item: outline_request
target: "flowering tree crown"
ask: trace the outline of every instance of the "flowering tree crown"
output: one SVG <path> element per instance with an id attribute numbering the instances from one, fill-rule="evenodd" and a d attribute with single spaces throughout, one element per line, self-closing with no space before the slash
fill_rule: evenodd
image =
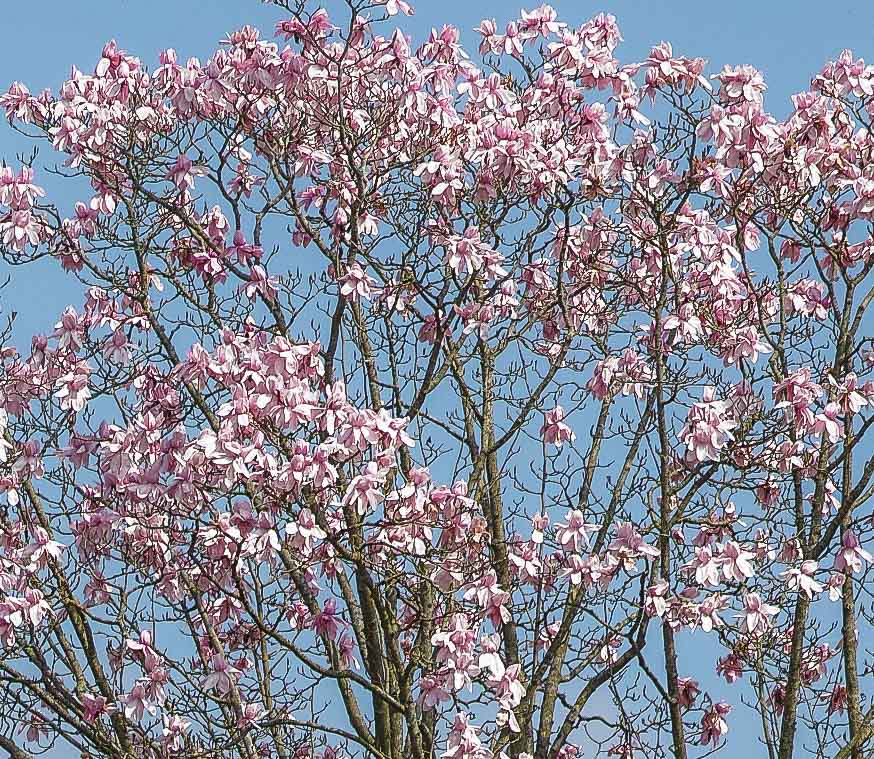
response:
<path id="1" fill-rule="evenodd" d="M 874 69 L 847 52 L 823 68 L 781 121 L 765 110 L 763 75 L 748 65 L 707 74 L 705 62 L 658 44 L 644 61 L 621 63 L 617 21 L 605 14 L 574 26 L 543 5 L 506 24 L 480 23 L 478 56 L 466 52 L 454 27 L 436 29 L 418 46 L 392 25 L 414 9 L 402 0 L 350 0 L 344 18 L 288 0 L 270 39 L 249 27 L 232 32 L 205 63 L 166 49 L 152 70 L 110 41 L 90 74 L 75 69 L 59 91 L 35 95 L 17 81 L 0 100 L 12 127 L 61 154 L 57 169 L 35 162 L 0 168 L 0 252 L 11 265 L 52 257 L 83 294 L 26 347 L 14 347 L 10 323 L 0 353 L 0 747 L 22 759 L 56 746 L 92 757 L 362 757 L 427 759 L 692 757 L 753 742 L 729 729 L 735 718 L 756 729 L 768 757 L 863 756 L 874 722 L 864 694 L 874 671 L 869 655 L 872 501 L 874 192 Z M 82 192 L 72 209 L 51 202 L 53 181 Z"/>

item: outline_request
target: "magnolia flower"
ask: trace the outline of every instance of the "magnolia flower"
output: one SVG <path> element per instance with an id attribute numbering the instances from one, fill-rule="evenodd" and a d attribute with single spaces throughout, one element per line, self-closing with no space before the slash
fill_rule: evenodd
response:
<path id="1" fill-rule="evenodd" d="M 201 686 L 204 690 L 215 690 L 221 697 L 231 691 L 242 674 L 240 670 L 230 665 L 225 658 L 225 657 L 219 654 L 214 654 L 211 659 L 212 672 L 202 681 Z"/>
<path id="2" fill-rule="evenodd" d="M 381 487 L 384 480 L 384 475 L 376 462 L 369 462 L 362 473 L 354 477 L 350 482 L 344 498 L 344 503 L 354 506 L 359 516 L 369 513 L 385 499 Z"/>
<path id="3" fill-rule="evenodd" d="M 734 683 L 742 677 L 743 673 L 743 665 L 737 654 L 731 653 L 723 657 L 718 660 L 716 669 L 717 673 L 723 676 L 729 684 Z"/>
<path id="4" fill-rule="evenodd" d="M 103 696 L 96 696 L 88 693 L 82 694 L 82 703 L 85 709 L 83 717 L 86 722 L 91 723 L 100 717 L 106 715 L 108 716 L 116 711 L 115 705 L 109 703 L 107 699 Z"/>
<path id="5" fill-rule="evenodd" d="M 27 742 L 34 743 L 39 742 L 40 739 L 49 735 L 49 728 L 46 718 L 36 712 L 32 712 L 29 720 L 21 724 L 18 733 L 26 732 L 25 739 Z"/>
<path id="6" fill-rule="evenodd" d="M 715 388 L 709 387 L 704 389 L 702 401 L 694 404 L 689 414 L 681 436 L 687 448 L 688 456 L 693 462 L 719 461 L 721 450 L 733 439 L 730 431 L 737 426 L 737 422 L 729 416 L 729 403 L 715 400 Z"/>
<path id="7" fill-rule="evenodd" d="M 337 612 L 335 599 L 329 598 L 325 603 L 321 611 L 317 612 L 313 617 L 312 627 L 317 634 L 332 639 L 336 639 L 338 632 L 346 625 Z"/>
<path id="8" fill-rule="evenodd" d="M 630 522 L 619 522 L 615 533 L 615 537 L 609 545 L 608 550 L 615 553 L 635 557 L 640 555 L 649 556 L 653 558 L 658 557 L 659 553 L 657 549 L 645 542 L 642 536 L 634 527 Z"/>
<path id="9" fill-rule="evenodd" d="M 520 680 L 521 665 L 515 664 L 507 668 L 496 672 L 492 669 L 486 683 L 492 688 L 496 698 L 503 711 L 502 719 L 510 728 L 514 732 L 519 732 L 520 729 L 512 710 L 520 704 L 525 695 L 526 691 Z"/>
<path id="10" fill-rule="evenodd" d="M 16 642 L 16 629 L 21 627 L 24 623 L 24 615 L 20 604 L 9 600 L 0 602 L 0 640 L 5 648 L 12 648 Z"/>
<path id="11" fill-rule="evenodd" d="M 841 548 L 838 552 L 834 562 L 835 570 L 839 572 L 850 573 L 857 573 L 862 571 L 863 567 L 863 562 L 871 563 L 874 559 L 870 553 L 861 547 L 860 543 L 856 535 L 853 531 L 848 529 L 842 534 Z"/>
<path id="12" fill-rule="evenodd" d="M 443 701 L 449 700 L 450 696 L 449 691 L 446 689 L 444 680 L 434 675 L 424 675 L 419 682 L 419 695 L 416 702 L 426 711 L 438 708 Z"/>
<path id="13" fill-rule="evenodd" d="M 822 592 L 823 588 L 822 584 L 816 581 L 814 577 L 818 567 L 818 563 L 811 560 L 805 560 L 798 569 L 794 567 L 785 571 L 779 575 L 784 581 L 790 590 L 797 590 L 804 593 L 811 600 L 816 593 Z"/>
<path id="14" fill-rule="evenodd" d="M 843 591 L 844 587 L 847 582 L 847 575 L 840 573 L 833 573 L 829 578 L 826 584 L 828 591 L 830 601 L 835 602 L 839 600 L 843 597 Z"/>
<path id="15" fill-rule="evenodd" d="M 254 265 L 251 269 L 248 282 L 239 288 L 250 300 L 254 300 L 259 294 L 266 301 L 271 302 L 275 301 L 277 294 L 278 280 L 273 277 L 269 277 L 263 266 L 259 265 Z"/>
<path id="16" fill-rule="evenodd" d="M 61 408 L 75 412 L 82 412 L 91 396 L 91 392 L 88 385 L 90 372 L 90 368 L 80 362 L 74 370 L 58 378 L 55 385 L 58 389 L 54 395 L 59 399 Z"/>
<path id="17" fill-rule="evenodd" d="M 778 607 L 765 603 L 757 593 L 744 594 L 745 614 L 736 615 L 743 620 L 744 627 L 748 633 L 764 632 L 768 630 L 770 626 L 770 617 L 776 615 L 779 611 Z"/>
<path id="18" fill-rule="evenodd" d="M 28 209 L 11 211 L 4 220 L 0 220 L 0 234 L 3 244 L 19 252 L 24 251 L 28 244 L 35 247 L 41 242 L 43 228 L 39 217 Z"/>
<path id="19" fill-rule="evenodd" d="M 823 434 L 832 443 L 836 443 L 843 438 L 843 424 L 839 417 L 841 412 L 840 408 L 837 403 L 829 403 L 822 413 L 816 415 L 813 427 L 813 431 L 818 434 Z"/>
<path id="20" fill-rule="evenodd" d="M 241 713 L 237 723 L 237 727 L 242 730 L 258 726 L 259 721 L 268 714 L 261 704 L 257 703 L 241 703 Z"/>
<path id="21" fill-rule="evenodd" d="M 361 666 L 355 656 L 356 645 L 354 639 L 349 635 L 344 633 L 340 638 L 338 644 L 338 648 L 343 668 L 360 670 Z"/>
<path id="22" fill-rule="evenodd" d="M 153 637 L 151 631 L 145 630 L 140 632 L 138 640 L 128 639 L 125 642 L 126 648 L 134 653 L 136 658 L 140 661 L 147 672 L 153 670 L 161 664 L 162 658 L 160 654 L 153 648 Z"/>
<path id="23" fill-rule="evenodd" d="M 452 624 L 449 629 L 435 633 L 431 638 L 431 644 L 437 648 L 436 661 L 442 663 L 448 660 L 457 658 L 461 655 L 471 655 L 477 638 L 476 630 L 470 627 L 466 614 L 457 613 L 452 616 Z"/>
<path id="24" fill-rule="evenodd" d="M 21 556 L 22 560 L 34 567 L 44 567 L 49 560 L 57 560 L 60 556 L 65 546 L 57 541 L 51 540 L 47 532 L 41 527 L 37 527 L 33 529 L 34 541 L 22 549 Z"/>
<path id="25" fill-rule="evenodd" d="M 300 511 L 296 520 L 289 521 L 285 528 L 291 547 L 306 554 L 311 553 L 316 541 L 327 539 L 327 533 L 318 526 L 314 514 L 307 507 Z"/>
<path id="26" fill-rule="evenodd" d="M 683 677 L 677 677 L 678 695 L 677 699 L 680 706 L 684 709 L 689 709 L 701 691 L 697 681 L 691 678 Z"/>
<path id="27" fill-rule="evenodd" d="M 116 329 L 104 345 L 103 354 L 108 361 L 121 365 L 126 364 L 130 356 L 129 343 L 125 332 L 121 329 Z"/>
<path id="28" fill-rule="evenodd" d="M 564 410 L 560 405 L 545 413 L 545 420 L 539 432 L 547 444 L 553 444 L 560 449 L 565 441 L 575 441 L 575 435 L 569 426 L 563 422 L 564 414 Z"/>
<path id="29" fill-rule="evenodd" d="M 556 523 L 557 536 L 563 549 L 570 552 L 578 552 L 584 547 L 588 548 L 591 536 L 599 529 L 601 525 L 587 523 L 583 511 L 574 509 L 568 511 L 565 518 L 567 523 Z"/>
<path id="30" fill-rule="evenodd" d="M 822 694 L 820 698 L 828 702 L 828 714 L 831 715 L 838 713 L 842 714 L 846 709 L 848 701 L 848 695 L 846 687 L 840 684 L 835 684 L 831 692 Z"/>
<path id="31" fill-rule="evenodd" d="M 174 164 L 166 174 L 166 178 L 172 181 L 180 191 L 184 193 L 194 187 L 194 178 L 197 176 L 204 176 L 207 170 L 201 166 L 195 166 L 192 160 L 182 153 L 177 158 Z"/>
<path id="32" fill-rule="evenodd" d="M 394 16 L 400 13 L 411 17 L 414 13 L 414 9 L 412 5 L 403 0 L 377 0 L 377 3 L 385 6 L 385 11 L 388 16 Z"/>
<path id="33" fill-rule="evenodd" d="M 156 711 L 156 705 L 150 701 L 143 683 L 137 682 L 129 693 L 123 694 L 120 698 L 120 702 L 123 706 L 125 716 L 129 719 L 142 720 L 147 711 L 150 715 L 155 715 Z"/>
<path id="34" fill-rule="evenodd" d="M 549 516 L 541 513 L 539 513 L 532 518 L 532 526 L 531 541 L 537 544 L 542 544 L 544 539 L 544 532 L 548 527 L 550 523 Z"/>
<path id="35" fill-rule="evenodd" d="M 24 593 L 24 597 L 21 601 L 21 606 L 25 617 L 34 627 L 38 627 L 46 616 L 51 612 L 51 608 L 40 590 L 33 588 L 27 588 Z"/>
<path id="36" fill-rule="evenodd" d="M 703 716 L 701 720 L 701 727 L 702 731 L 699 742 L 702 746 L 712 742 L 714 747 L 717 745 L 721 737 L 727 734 L 728 730 L 728 725 L 725 718 L 732 710 L 732 707 L 724 702 L 718 702 L 711 707 Z"/>
<path id="37" fill-rule="evenodd" d="M 191 724 L 190 721 L 178 715 L 172 715 L 162 714 L 163 728 L 161 742 L 165 749 L 173 752 L 177 752 L 181 750 L 183 745 L 184 736 Z"/>
<path id="38" fill-rule="evenodd" d="M 698 607 L 698 621 L 701 627 L 702 631 L 708 633 L 724 624 L 722 619 L 720 618 L 719 613 L 726 605 L 726 600 L 718 593 L 710 596 L 703 601 Z"/>
<path id="39" fill-rule="evenodd" d="M 353 302 L 355 302 L 362 298 L 369 300 L 375 295 L 378 289 L 375 280 L 367 274 L 357 262 L 351 265 L 343 276 L 339 280 L 341 286 L 340 292 L 343 297 Z"/>
<path id="40" fill-rule="evenodd" d="M 659 578 L 656 583 L 647 589 L 644 605 L 646 612 L 651 616 L 663 617 L 668 608 L 667 595 L 669 591 L 669 584 L 664 580 Z"/>
<path id="41" fill-rule="evenodd" d="M 754 576 L 755 572 L 750 560 L 754 557 L 754 554 L 744 549 L 735 541 L 729 541 L 723 548 L 719 561 L 722 569 L 723 575 L 726 580 L 733 580 L 741 582 Z"/>
<path id="42" fill-rule="evenodd" d="M 497 582 L 497 578 L 494 572 L 489 572 L 467 590 L 464 595 L 464 599 L 468 601 L 475 599 L 483 611 L 485 615 L 496 629 L 511 620 L 510 610 L 507 606 L 510 600 L 510 594 L 501 589 Z"/>
<path id="43" fill-rule="evenodd" d="M 682 566 L 681 570 L 685 576 L 694 576 L 695 582 L 704 586 L 715 586 L 719 584 L 720 580 L 720 564 L 718 560 L 714 558 L 711 548 L 704 546 L 694 548 L 694 558 L 688 563 Z"/>

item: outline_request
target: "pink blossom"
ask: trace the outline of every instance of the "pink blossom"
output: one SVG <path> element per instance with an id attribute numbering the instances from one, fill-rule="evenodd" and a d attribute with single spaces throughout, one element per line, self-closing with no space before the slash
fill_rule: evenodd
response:
<path id="1" fill-rule="evenodd" d="M 35 527 L 33 533 L 33 541 L 22 550 L 21 556 L 22 560 L 35 567 L 43 567 L 50 561 L 59 559 L 65 546 L 58 542 L 51 539 L 46 531 L 41 527 Z"/>
<path id="2" fill-rule="evenodd" d="M 355 650 L 355 643 L 351 636 L 345 633 L 339 638 L 338 647 L 343 667 L 347 669 L 360 669 L 361 665 L 354 656 Z"/>
<path id="3" fill-rule="evenodd" d="M 641 535 L 630 522 L 619 522 L 615 533 L 615 537 L 609 545 L 608 550 L 618 555 L 633 558 L 640 556 L 658 557 L 659 551 L 647 543 Z"/>
<path id="4" fill-rule="evenodd" d="M 413 6 L 403 0 L 378 0 L 379 3 L 385 5 L 385 9 L 388 16 L 394 16 L 400 13 L 411 17 L 414 13 Z"/>
<path id="5" fill-rule="evenodd" d="M 449 700 L 450 695 L 445 686 L 443 680 L 435 675 L 424 675 L 419 682 L 419 694 L 417 702 L 425 711 L 432 710 L 438 708 L 443 701 Z"/>
<path id="6" fill-rule="evenodd" d="M 36 712 L 32 712 L 28 721 L 20 725 L 18 732 L 24 732 L 26 741 L 30 743 L 37 743 L 43 738 L 49 736 L 49 727 L 44 717 L 40 714 Z"/>
<path id="7" fill-rule="evenodd" d="M 787 570 L 780 574 L 781 580 L 782 578 L 790 590 L 797 590 L 805 594 L 808 598 L 812 598 L 817 593 L 821 592 L 823 588 L 822 584 L 815 580 L 815 574 L 818 568 L 817 562 L 810 560 L 806 560 L 801 563 L 800 567 L 794 567 Z"/>
<path id="8" fill-rule="evenodd" d="M 755 573 L 751 560 L 754 554 L 742 548 L 736 541 L 728 541 L 723 548 L 719 560 L 724 578 L 729 581 L 733 580 L 741 582 L 753 577 Z"/>
<path id="9" fill-rule="evenodd" d="M 76 412 L 82 412 L 91 396 L 89 385 L 90 368 L 86 364 L 78 363 L 72 371 L 58 378 L 55 385 L 58 389 L 54 394 L 60 401 L 61 408 Z"/>
<path id="10" fill-rule="evenodd" d="M 243 703 L 241 706 L 241 715 L 238 720 L 237 725 L 239 729 L 246 729 L 258 726 L 260 720 L 266 716 L 267 712 L 260 703 Z"/>
<path id="11" fill-rule="evenodd" d="M 354 506 L 358 514 L 363 515 L 371 511 L 385 499 L 380 489 L 384 479 L 384 474 L 379 468 L 376 462 L 369 462 L 361 474 L 354 477 L 350 482 L 344 501 L 350 505 Z"/>
<path id="12" fill-rule="evenodd" d="M 838 552 L 835 559 L 835 570 L 839 572 L 850 573 L 862 572 L 863 568 L 863 562 L 870 563 L 874 562 L 874 559 L 870 553 L 861 547 L 856 533 L 849 529 L 844 531 L 841 540 L 841 548 Z"/>
<path id="13" fill-rule="evenodd" d="M 744 599 L 745 613 L 737 616 L 742 619 L 746 631 L 751 634 L 765 632 L 771 627 L 771 622 L 770 618 L 779 612 L 779 608 L 764 602 L 758 593 L 749 593 L 744 595 Z"/>
<path id="14" fill-rule="evenodd" d="M 211 657 L 212 672 L 202 681 L 201 686 L 204 690 L 214 690 L 220 695 L 225 695 L 235 687 L 237 681 L 243 673 L 240 670 L 229 664 L 223 655 L 215 654 Z"/>
<path id="15" fill-rule="evenodd" d="M 180 154 L 176 159 L 175 163 L 167 173 L 166 178 L 174 183 L 181 193 L 185 193 L 194 186 L 195 177 L 206 175 L 206 169 L 201 166 L 196 166 L 193 161 L 184 154 Z"/>
<path id="16" fill-rule="evenodd" d="M 512 616 L 508 605 L 510 601 L 510 594 L 503 590 L 498 584 L 494 573 L 489 573 L 467 590 L 464 595 L 465 600 L 476 600 L 480 607 L 496 629 L 511 620 Z"/>
<path id="17" fill-rule="evenodd" d="M 828 714 L 831 715 L 837 713 L 841 714 L 846 710 L 848 699 L 847 689 L 842 685 L 836 684 L 830 693 L 822 694 L 821 698 L 828 701 Z"/>
<path id="18" fill-rule="evenodd" d="M 115 711 L 116 707 L 108 702 L 106 698 L 102 696 L 97 696 L 87 693 L 82 695 L 82 702 L 85 708 L 84 718 L 86 722 L 90 723 L 105 715 L 110 715 Z"/>
<path id="19" fill-rule="evenodd" d="M 519 732 L 519 727 L 512 709 L 520 704 L 526 692 L 525 688 L 520 679 L 520 665 L 515 664 L 505 669 L 501 666 L 497 671 L 493 670 L 487 681 L 489 687 L 493 689 L 496 698 L 506 715 L 506 720 L 513 732 Z"/>
<path id="20" fill-rule="evenodd" d="M 322 609 L 313 616 L 313 629 L 317 634 L 331 639 L 335 639 L 340 631 L 346 624 L 339 615 L 336 609 L 336 601 L 332 598 L 326 601 Z"/>
<path id="21" fill-rule="evenodd" d="M 4 110 L 9 121 L 17 120 L 26 123 L 40 122 L 45 118 L 47 111 L 45 104 L 31 94 L 25 85 L 16 81 L 10 85 L 9 90 L 0 97 L 0 105 Z"/>
<path id="22" fill-rule="evenodd" d="M 700 692 L 700 688 L 697 681 L 691 678 L 683 677 L 677 677 L 678 695 L 678 701 L 683 709 L 689 709 L 692 705 Z"/>
<path id="23" fill-rule="evenodd" d="M 545 443 L 550 444 L 554 444 L 557 448 L 561 448 L 564 442 L 568 441 L 573 442 L 575 439 L 575 435 L 572 429 L 568 425 L 563 422 L 564 414 L 564 409 L 560 406 L 556 406 L 546 413 L 544 422 L 541 428 L 540 433 Z"/>
<path id="24" fill-rule="evenodd" d="M 19 252 L 24 251 L 28 245 L 35 247 L 39 245 L 42 239 L 42 225 L 39 217 L 28 209 L 11 210 L 5 217 L 0 218 L 0 234 L 3 244 Z"/>
<path id="25" fill-rule="evenodd" d="M 730 685 L 739 680 L 743 674 L 743 666 L 741 661 L 733 652 L 719 659 L 717 665 L 717 673 L 723 676 Z"/>
<path id="26" fill-rule="evenodd" d="M 567 523 L 556 523 L 557 536 L 561 545 L 567 551 L 578 552 L 584 547 L 589 547 L 591 535 L 599 529 L 601 525 L 586 523 L 585 516 L 582 511 L 575 509 L 568 511 L 565 518 Z"/>
<path id="27" fill-rule="evenodd" d="M 147 672 L 152 670 L 159 666 L 162 661 L 162 656 L 153 648 L 153 639 L 151 631 L 142 630 L 137 640 L 129 639 L 125 641 L 126 648 L 134 654 L 137 659 L 141 662 L 143 667 Z"/>
<path id="28" fill-rule="evenodd" d="M 163 725 L 161 742 L 167 751 L 177 752 L 182 750 L 185 734 L 191 726 L 190 721 L 178 715 L 172 715 L 162 714 Z"/>
<path id="29" fill-rule="evenodd" d="M 732 711 L 732 707 L 724 702 L 719 702 L 714 704 L 703 716 L 701 720 L 701 728 L 702 732 L 698 742 L 702 745 L 712 743 L 714 747 L 718 744 L 720 739 L 728 733 L 728 725 L 725 717 Z"/>
<path id="30" fill-rule="evenodd" d="M 156 712 L 156 705 L 150 701 L 143 684 L 138 681 L 129 693 L 123 694 L 120 698 L 120 702 L 123 706 L 126 719 L 134 719 L 137 721 L 142 721 L 146 713 L 154 716 Z"/>
<path id="31" fill-rule="evenodd" d="M 840 409 L 837 403 L 829 403 L 823 412 L 816 415 L 813 427 L 813 432 L 824 435 L 832 443 L 836 443 L 843 438 L 843 426 L 839 418 Z"/>
<path id="32" fill-rule="evenodd" d="M 362 298 L 369 301 L 378 291 L 375 280 L 366 273 L 358 263 L 353 263 L 339 280 L 341 286 L 340 290 L 341 294 L 349 300 L 355 302 Z"/>
<path id="33" fill-rule="evenodd" d="M 699 462 L 711 460 L 719 461 L 721 451 L 733 438 L 730 431 L 738 425 L 729 415 L 727 401 L 716 401 L 714 388 L 706 388 L 703 394 L 703 400 L 693 405 L 681 435 L 688 451 L 688 456 L 694 461 Z"/>

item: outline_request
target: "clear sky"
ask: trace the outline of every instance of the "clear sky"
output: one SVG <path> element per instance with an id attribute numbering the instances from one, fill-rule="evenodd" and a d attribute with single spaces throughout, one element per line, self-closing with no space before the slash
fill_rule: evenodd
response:
<path id="1" fill-rule="evenodd" d="M 663 39 L 672 42 L 677 53 L 706 56 L 715 69 L 726 63 L 751 63 L 765 72 L 773 94 L 785 96 L 805 86 L 810 72 L 847 46 L 864 56 L 872 45 L 871 30 L 874 25 L 874 4 L 863 0 L 823 2 L 819 0 L 717 0 L 690 2 L 683 0 L 554 0 L 552 4 L 564 20 L 574 25 L 603 10 L 615 14 L 626 38 L 619 55 L 625 59 L 644 55 L 651 45 Z M 0 50 L 0 72 L 3 83 L 20 77 L 34 87 L 58 85 L 73 63 L 90 69 L 104 41 L 114 36 L 122 46 L 151 62 L 163 47 L 175 46 L 182 55 L 205 55 L 226 31 L 248 22 L 266 28 L 276 19 L 277 10 L 256 0 L 23 0 L 3 3 L 4 40 Z M 468 32 L 483 16 L 506 22 L 522 7 L 532 7 L 540 3 L 518 3 L 513 0 L 418 0 L 415 17 L 403 22 L 414 34 L 423 34 L 432 26 L 451 22 Z M 324 0 L 329 9 L 336 1 Z"/>
<path id="2" fill-rule="evenodd" d="M 617 16 L 625 41 L 617 53 L 622 62 L 641 60 L 661 39 L 672 42 L 675 53 L 709 58 L 709 73 L 715 73 L 725 64 L 752 64 L 764 73 L 769 89 L 766 105 L 778 117 L 787 113 L 789 95 L 807 88 L 811 76 L 844 48 L 852 48 L 859 56 L 874 60 L 874 1 L 860 0 L 850 2 L 813 0 L 597 0 L 553 0 L 562 20 L 574 26 L 603 10 Z M 175 47 L 183 60 L 191 55 L 205 59 L 226 33 L 248 22 L 269 32 L 279 16 L 277 9 L 255 0 L 6 0 L 2 2 L 4 37 L 0 50 L 0 91 L 14 80 L 22 80 L 34 93 L 47 86 L 57 90 L 73 65 L 91 72 L 105 42 L 111 38 L 154 68 L 160 49 Z M 9 272 L 0 263 L 0 277 L 12 276 L 11 285 L 0 294 L 3 313 L 19 310 L 18 339 L 50 329 L 64 305 L 83 301 L 78 286 L 59 274 L 56 263 L 48 260 L 43 267 Z M 416 17 L 399 21 L 420 42 L 431 27 L 451 23 L 462 28 L 465 40 L 473 50 L 479 38 L 471 31 L 483 17 L 496 18 L 500 27 L 520 11 L 517 0 L 414 0 Z M 0 122 L 0 156 L 15 164 L 15 153 L 31 146 Z M 64 209 L 79 198 L 57 193 L 57 182 L 51 184 L 51 198 Z M 713 658 L 702 651 L 702 665 L 712 671 Z M 733 722 L 733 730 L 742 730 L 749 713 Z M 337 6 L 336 0 L 324 0 L 329 8 Z M 746 756 L 757 756 L 755 745 Z"/>
<path id="3" fill-rule="evenodd" d="M 553 0 L 562 20 L 574 26 L 603 10 L 617 16 L 625 41 L 617 53 L 624 63 L 644 58 L 652 45 L 667 39 L 678 54 L 708 57 L 712 74 L 726 64 L 749 63 L 764 71 L 769 87 L 768 108 L 779 117 L 788 111 L 788 96 L 807 87 L 811 75 L 847 46 L 863 57 L 874 59 L 874 3 L 860 0 L 849 2 L 810 0 L 709 0 L 694 2 L 683 0 Z M 22 80 L 34 93 L 47 86 L 57 90 L 73 64 L 86 71 L 92 71 L 103 44 L 111 38 L 154 68 L 159 50 L 174 46 L 182 59 L 195 55 L 205 60 L 226 33 L 248 22 L 268 32 L 278 17 L 279 9 L 255 0 L 7 0 L 3 4 L 4 41 L 0 48 L 0 90 L 14 80 Z M 1 312 L 19 311 L 15 337 L 27 339 L 33 332 L 49 330 L 65 303 L 81 301 L 77 285 L 58 273 L 58 266 L 48 260 L 41 266 L 8 273 L 0 264 L 0 277 L 12 276 L 11 286 L 0 293 Z M 419 41 L 431 27 L 451 23 L 461 28 L 469 48 L 475 48 L 479 37 L 471 31 L 483 17 L 495 18 L 500 26 L 518 14 L 520 7 L 535 7 L 539 0 L 522 5 L 514 0 L 414 0 L 416 15 L 400 22 Z M 33 147 L 0 123 L 0 156 L 14 163 L 16 152 Z M 81 198 L 64 196 L 56 184 L 47 183 L 51 198 L 62 208 Z M 330 11 L 338 7 L 338 0 L 323 0 Z"/>

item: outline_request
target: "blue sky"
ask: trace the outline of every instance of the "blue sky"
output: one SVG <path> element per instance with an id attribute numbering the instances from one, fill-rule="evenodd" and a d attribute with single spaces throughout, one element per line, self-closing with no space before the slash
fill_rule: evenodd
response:
<path id="1" fill-rule="evenodd" d="M 731 2 L 686 2 L 679 0 L 601 0 L 594 2 L 555 0 L 552 4 L 567 23 L 575 24 L 603 10 L 617 16 L 625 37 L 622 57 L 643 56 L 651 45 L 663 39 L 671 41 L 678 53 L 707 56 L 716 69 L 727 63 L 752 63 L 766 72 L 772 94 L 784 96 L 804 87 L 810 73 L 846 46 L 864 56 L 871 44 L 870 30 L 874 21 L 874 4 L 859 1 L 824 3 L 813 0 L 735 0 Z M 248 22 L 266 28 L 278 16 L 275 8 L 253 0 L 48 0 L 4 3 L 4 25 L 7 31 L 0 53 L 0 72 L 3 83 L 19 77 L 35 87 L 58 85 L 72 64 L 90 68 L 103 42 L 114 36 L 121 45 L 151 62 L 162 47 L 175 46 L 182 55 L 204 56 L 226 31 Z M 421 0 L 415 4 L 417 14 L 404 25 L 416 34 L 423 34 L 432 26 L 452 22 L 468 31 L 483 17 L 495 17 L 500 23 L 515 15 L 523 4 L 505 0 L 480 0 L 476 3 L 457 0 Z M 5 136 L 0 136 L 0 145 L 6 149 Z M 327 0 L 329 8 L 337 3 Z"/>
<path id="2" fill-rule="evenodd" d="M 618 56 L 626 63 L 644 58 L 652 45 L 664 40 L 672 42 L 676 54 L 708 57 L 710 74 L 727 64 L 750 63 L 764 72 L 769 88 L 767 107 L 779 117 L 787 113 L 790 95 L 807 88 L 810 77 L 847 46 L 866 59 L 874 59 L 874 2 L 821 2 L 814 0 L 745 0 L 700 2 L 624 0 L 603 0 L 592 3 L 579 0 L 553 0 L 562 20 L 574 26 L 603 10 L 616 15 L 625 39 Z M 47 86 L 56 89 L 68 75 L 71 64 L 90 71 L 98 59 L 102 45 L 111 38 L 153 68 L 160 49 L 175 47 L 183 60 L 191 55 L 205 59 L 226 33 L 248 22 L 268 31 L 279 16 L 276 9 L 254 0 L 8 0 L 3 4 L 5 36 L 0 51 L 0 91 L 14 80 L 21 80 L 34 92 Z M 66 303 L 80 304 L 82 299 L 78 285 L 58 273 L 56 264 L 48 261 L 37 267 L 10 272 L 0 263 L 0 277 L 12 276 L 11 286 L 0 294 L 2 312 L 20 311 L 17 336 L 26 340 L 33 332 L 49 330 Z M 451 23 L 461 27 L 471 50 L 478 39 L 471 29 L 484 17 L 495 17 L 501 25 L 517 14 L 521 5 L 507 0 L 419 0 L 415 17 L 400 22 L 420 42 L 431 27 Z M 15 153 L 31 146 L 0 122 L 0 155 L 15 164 Z M 64 209 L 78 199 L 68 190 L 66 194 L 52 182 L 51 198 Z M 749 715 L 732 723 L 740 731 Z M 701 654 L 708 671 L 713 660 Z M 334 0 L 325 0 L 329 7 L 338 5 Z"/>
<path id="3" fill-rule="evenodd" d="M 594 2 L 555 0 L 553 4 L 563 20 L 574 26 L 603 10 L 618 17 L 625 41 L 619 51 L 621 61 L 643 59 L 652 46 L 662 40 L 671 41 L 677 54 L 708 57 L 712 73 L 727 63 L 755 65 L 765 73 L 769 86 L 768 108 L 778 116 L 786 114 L 790 95 L 807 87 L 810 76 L 847 46 L 863 56 L 874 58 L 870 30 L 874 25 L 874 2 L 821 3 L 814 0 L 735 0 L 731 2 L 685 2 L 678 0 L 601 0 Z M 21 80 L 34 92 L 48 86 L 56 90 L 68 75 L 72 64 L 90 72 L 98 59 L 103 43 L 112 38 L 153 68 L 160 50 L 174 46 L 183 60 L 191 55 L 205 59 L 227 32 L 249 22 L 268 32 L 279 15 L 275 7 L 253 0 L 26 0 L 4 3 L 4 43 L 0 48 L 0 90 L 14 80 Z M 0 313 L 19 312 L 15 338 L 28 340 L 31 333 L 48 331 L 65 304 L 82 300 L 75 282 L 59 275 L 55 263 L 47 261 L 38 266 L 10 272 L 0 265 L 0 279 L 12 275 L 11 286 L 0 292 Z M 460 27 L 471 50 L 479 38 L 472 30 L 483 17 L 495 17 L 501 26 L 524 6 L 505 0 L 418 0 L 414 17 L 401 22 L 420 41 L 430 28 L 450 22 Z M 0 123 L 0 156 L 15 164 L 15 153 L 33 146 Z M 80 198 L 48 182 L 52 198 L 62 209 Z M 330 10 L 341 6 L 336 0 L 324 0 Z"/>

